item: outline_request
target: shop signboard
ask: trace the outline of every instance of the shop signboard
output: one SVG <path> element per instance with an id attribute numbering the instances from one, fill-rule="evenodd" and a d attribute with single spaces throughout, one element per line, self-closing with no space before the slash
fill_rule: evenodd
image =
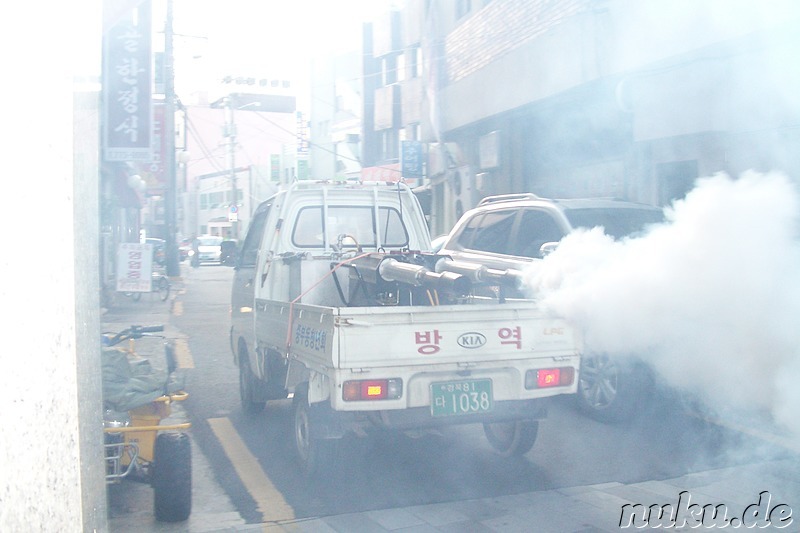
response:
<path id="1" fill-rule="evenodd" d="M 104 35 L 103 85 L 104 89 L 103 112 L 104 133 L 103 138 L 104 157 L 106 161 L 149 161 L 152 156 L 152 81 L 151 0 L 143 0 L 137 6 L 125 10 Z"/>
<path id="2" fill-rule="evenodd" d="M 152 260 L 153 253 L 151 244 L 125 242 L 119 244 L 117 258 L 116 290 L 120 292 L 151 292 Z"/>

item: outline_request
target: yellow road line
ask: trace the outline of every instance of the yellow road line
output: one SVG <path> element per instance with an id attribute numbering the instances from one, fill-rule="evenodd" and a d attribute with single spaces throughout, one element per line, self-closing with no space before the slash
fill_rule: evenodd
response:
<path id="1" fill-rule="evenodd" d="M 293 508 L 284 499 L 282 495 L 271 482 L 263 471 L 256 458 L 250 452 L 246 445 L 239 436 L 229 419 L 224 417 L 208 419 L 210 427 L 222 445 L 224 450 L 234 467 L 239 478 L 256 504 L 257 511 L 261 513 L 263 522 L 268 522 L 295 519 Z"/>
<path id="2" fill-rule="evenodd" d="M 172 313 L 177 316 L 182 316 L 183 314 L 183 305 L 181 301 L 177 300 L 176 299 L 173 303 Z"/>
<path id="3" fill-rule="evenodd" d="M 178 368 L 187 369 L 195 368 L 192 356 L 188 346 L 188 341 L 184 338 L 176 338 L 174 341 L 175 357 Z"/>

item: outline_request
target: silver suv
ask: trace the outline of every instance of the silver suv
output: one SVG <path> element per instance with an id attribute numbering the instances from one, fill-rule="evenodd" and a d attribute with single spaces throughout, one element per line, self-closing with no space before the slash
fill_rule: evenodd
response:
<path id="1" fill-rule="evenodd" d="M 599 198 L 564 199 L 545 199 L 532 194 L 522 193 L 486 197 L 476 208 L 465 213 L 455 225 L 438 252 L 458 260 L 477 262 L 497 269 L 520 268 L 520 262 L 530 262 L 553 250 L 560 240 L 575 229 L 602 226 L 607 235 L 616 238 L 635 235 L 649 225 L 663 221 L 663 211 L 656 207 L 613 199 Z M 632 357 L 611 356 L 607 354 L 584 354 L 576 399 L 580 408 L 595 418 L 604 421 L 618 421 L 633 415 L 641 397 L 651 384 L 651 373 L 640 359 Z"/>

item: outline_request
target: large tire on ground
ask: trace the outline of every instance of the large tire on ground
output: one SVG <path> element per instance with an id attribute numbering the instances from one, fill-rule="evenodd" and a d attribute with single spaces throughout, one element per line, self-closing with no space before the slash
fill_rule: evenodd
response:
<path id="1" fill-rule="evenodd" d="M 259 391 L 263 386 L 251 369 L 249 359 L 245 356 L 240 356 L 239 361 L 239 382 L 240 398 L 243 410 L 248 414 L 254 414 L 263 411 L 266 401 L 263 394 Z"/>
<path id="2" fill-rule="evenodd" d="M 582 412 L 599 421 L 609 423 L 632 419 L 641 405 L 649 380 L 646 372 L 642 365 L 636 363 L 629 358 L 619 358 L 604 354 L 583 355 L 577 391 L 575 398 L 578 407 Z"/>
<path id="3" fill-rule="evenodd" d="M 328 472 L 333 467 L 336 460 L 338 440 L 315 438 L 306 390 L 300 390 L 295 392 L 293 401 L 294 415 L 295 446 L 298 463 L 303 474 L 308 478 Z"/>
<path id="4" fill-rule="evenodd" d="M 520 421 L 489 423 L 484 423 L 484 432 L 488 441 L 495 450 L 503 457 L 521 456 L 528 452 L 533 446 L 536 440 L 538 433 L 538 421 L 534 420 L 518 420 Z"/>
<path id="5" fill-rule="evenodd" d="M 158 521 L 167 522 L 177 522 L 186 520 L 191 513 L 192 497 L 191 443 L 189 437 L 186 433 L 160 433 L 155 440 L 154 457 L 152 468 L 152 484 L 154 491 L 154 500 L 155 516 Z"/>

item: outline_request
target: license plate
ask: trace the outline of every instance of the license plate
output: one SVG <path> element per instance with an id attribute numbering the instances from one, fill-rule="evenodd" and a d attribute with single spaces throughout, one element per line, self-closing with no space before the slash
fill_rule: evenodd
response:
<path id="1" fill-rule="evenodd" d="M 488 412 L 492 409 L 493 401 L 491 379 L 483 379 L 479 380 L 463 380 L 431 383 L 431 412 L 434 417 L 472 414 Z"/>

